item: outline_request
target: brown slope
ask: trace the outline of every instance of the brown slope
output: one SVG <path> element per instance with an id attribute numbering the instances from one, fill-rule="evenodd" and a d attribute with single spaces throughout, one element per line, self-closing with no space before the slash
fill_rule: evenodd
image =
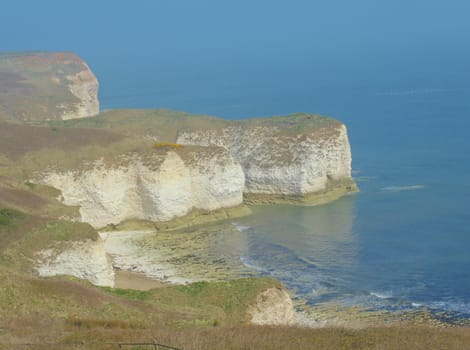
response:
<path id="1" fill-rule="evenodd" d="M 30 152 L 37 152 L 49 148 L 57 148 L 65 151 L 72 150 L 82 147 L 93 145 L 105 147 L 122 139 L 122 136 L 105 130 L 88 129 L 78 128 L 54 128 L 22 125 L 4 122 L 0 122 L 0 153 L 11 159 L 17 159 Z"/>

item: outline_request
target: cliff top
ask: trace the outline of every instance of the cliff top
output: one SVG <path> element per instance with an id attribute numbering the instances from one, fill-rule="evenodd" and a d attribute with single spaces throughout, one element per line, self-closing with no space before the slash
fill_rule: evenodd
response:
<path id="1" fill-rule="evenodd" d="M 0 120 L 9 120 L 25 122 L 34 122 L 46 120 L 62 119 L 66 116 L 77 114 L 80 118 L 79 106 L 83 97 L 77 82 L 81 83 L 90 82 L 97 85 L 96 79 L 84 61 L 73 53 L 27 52 L 0 52 Z M 89 102 L 97 107 L 97 102 L 91 98 Z M 98 109 L 93 106 L 94 112 L 89 114 L 96 114 Z"/>
<path id="2" fill-rule="evenodd" d="M 76 127 L 112 130 L 127 135 L 140 135 L 158 138 L 158 141 L 175 142 L 179 133 L 186 130 L 206 130 L 219 131 L 225 128 L 233 127 L 247 129 L 258 127 L 273 128 L 278 135 L 288 135 L 309 133 L 321 131 L 334 131 L 343 125 L 340 121 L 332 118 L 306 113 L 296 113 L 288 115 L 237 120 L 227 120 L 211 116 L 194 114 L 164 109 L 147 110 L 129 109 L 120 109 L 103 112 L 95 117 L 62 121 L 54 121 L 46 124 L 50 126 L 70 128 Z"/>

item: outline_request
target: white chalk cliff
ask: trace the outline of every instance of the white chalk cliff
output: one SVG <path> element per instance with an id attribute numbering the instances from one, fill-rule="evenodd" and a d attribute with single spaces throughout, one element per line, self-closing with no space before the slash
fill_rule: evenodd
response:
<path id="1" fill-rule="evenodd" d="M 351 154 L 346 127 L 339 123 L 333 127 L 294 133 L 284 133 L 281 127 L 264 125 L 250 127 L 242 123 L 217 130 L 189 130 L 180 132 L 177 139 L 177 143 L 207 146 L 214 145 L 226 148 L 241 165 L 245 174 L 246 180 L 244 191 L 245 195 L 270 195 L 300 197 L 310 194 L 328 191 L 331 187 L 343 185 L 346 192 L 354 190 L 355 186 L 351 177 Z"/>
<path id="2" fill-rule="evenodd" d="M 296 323 L 296 314 L 292 300 L 286 290 L 281 288 L 272 287 L 260 293 L 257 297 L 255 305 L 251 306 L 248 311 L 250 322 L 257 325 L 292 325 Z"/>
<path id="3" fill-rule="evenodd" d="M 36 270 L 40 276 L 69 275 L 88 280 L 95 285 L 114 287 L 114 271 L 111 262 L 106 253 L 103 240 L 98 239 L 95 241 L 89 240 L 73 242 L 69 244 L 68 248 L 59 247 L 54 247 L 38 252 L 37 255 Z"/>
<path id="4" fill-rule="evenodd" d="M 50 170 L 42 171 L 35 181 L 58 188 L 62 193 L 61 200 L 64 204 L 79 206 L 82 221 L 89 223 L 95 227 L 101 227 L 131 219 L 143 219 L 158 222 L 166 221 L 189 214 L 194 209 L 209 211 L 237 206 L 243 203 L 286 202 L 308 205 L 320 204 L 333 200 L 357 189 L 351 175 L 351 153 L 346 128 L 341 122 L 328 118 L 299 114 L 292 117 L 270 118 L 257 121 L 228 122 L 222 127 L 199 129 L 195 128 L 178 130 L 176 142 L 185 146 L 178 149 L 170 146 L 144 154 L 133 153 L 121 156 L 107 164 L 99 160 L 78 169 Z"/>
<path id="5" fill-rule="evenodd" d="M 72 95 L 78 99 L 78 102 L 63 106 L 63 113 L 60 118 L 64 120 L 70 119 L 91 117 L 97 115 L 99 112 L 98 89 L 98 81 L 89 67 L 84 62 L 80 62 L 84 69 L 78 72 L 78 73 L 66 76 L 67 86 Z"/>
<path id="6" fill-rule="evenodd" d="M 197 147 L 195 148 L 186 147 L 180 151 L 157 151 L 146 156 L 135 154 L 124 156 L 109 167 L 99 160 L 80 169 L 61 171 L 47 171 L 40 174 L 35 181 L 58 188 L 62 193 L 63 204 L 80 206 L 81 219 L 95 227 L 102 227 L 109 224 L 117 224 L 128 219 L 141 219 L 155 221 L 167 221 L 177 217 L 184 216 L 194 209 L 209 211 L 237 206 L 242 203 L 245 178 L 241 167 L 225 149 L 216 147 L 206 148 Z"/>

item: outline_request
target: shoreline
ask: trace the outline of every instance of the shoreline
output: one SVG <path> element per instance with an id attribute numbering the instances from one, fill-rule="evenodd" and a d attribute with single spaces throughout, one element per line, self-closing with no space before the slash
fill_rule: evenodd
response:
<path id="1" fill-rule="evenodd" d="M 253 193 L 244 193 L 243 204 L 251 206 L 268 204 L 269 205 L 284 204 L 296 206 L 316 206 L 330 203 L 344 196 L 350 195 L 359 192 L 359 188 L 352 177 L 351 179 L 337 182 L 331 181 L 331 182 L 324 191 L 308 193 L 299 196 L 293 195 L 275 194 Z"/>
<path id="2" fill-rule="evenodd" d="M 221 233 L 225 226 L 219 225 L 201 227 L 190 231 L 150 231 L 138 230 L 114 231 L 102 232 L 105 243 L 111 237 L 106 252 L 114 265 L 115 281 L 114 289 L 128 289 L 144 291 L 152 289 L 186 284 L 198 281 L 224 281 L 246 277 L 246 271 L 239 269 L 240 261 L 226 259 L 232 255 L 236 257 L 241 253 L 230 250 L 229 256 L 218 256 L 214 261 L 214 256 L 207 256 L 207 248 L 214 244 L 214 237 L 220 244 L 220 239 L 228 238 L 243 243 L 244 233 L 228 225 L 229 232 Z M 295 301 L 295 311 L 298 317 L 296 326 L 313 328 L 326 327 L 364 328 L 376 325 L 388 325 L 404 322 L 440 327 L 459 326 L 465 326 L 470 324 L 449 321 L 427 308 L 397 312 L 386 310 L 370 310 L 356 306 L 345 306 L 331 302 L 320 304 L 308 305 L 291 295 Z M 255 272 L 252 277 L 259 277 Z"/>
<path id="3" fill-rule="evenodd" d="M 441 320 L 430 310 L 426 309 L 412 311 L 395 312 L 384 310 L 370 310 L 357 306 L 346 306 L 335 303 L 334 301 L 312 305 L 307 305 L 306 301 L 297 297 L 292 290 L 287 289 L 294 303 L 294 311 L 297 319 L 294 326 L 299 327 L 313 328 L 338 327 L 350 329 L 362 329 L 377 326 L 395 325 L 406 322 L 418 325 L 437 327 L 451 327 L 459 325 Z M 109 254 L 114 266 L 115 281 L 113 289 L 127 289 L 141 291 L 146 291 L 191 283 L 183 271 L 174 271 L 175 274 L 167 279 L 149 275 L 139 269 L 133 270 L 135 266 L 117 266 L 114 254 Z M 240 275 L 235 274 L 220 281 L 244 278 Z M 161 266 L 152 266 L 156 269 L 168 269 L 163 263 Z M 206 282 L 212 282 L 209 278 Z M 143 232 L 145 236 L 148 232 Z M 120 242 L 125 245 L 124 241 Z"/>
<path id="4" fill-rule="evenodd" d="M 333 303 L 314 305 L 307 307 L 298 301 L 294 303 L 294 310 L 296 317 L 296 322 L 291 326 L 303 328 L 341 328 L 357 330 L 380 326 L 399 326 L 403 324 L 410 324 L 421 326 L 442 328 L 451 327 L 466 327 L 469 325 L 461 324 L 454 324 L 437 319 L 430 310 L 422 310 L 414 312 L 410 311 L 405 311 L 398 313 L 383 310 L 370 311 L 357 306 L 346 307 Z M 149 277 L 143 273 L 119 269 L 115 269 L 115 285 L 112 289 L 127 289 L 139 291 L 146 291 L 174 286 L 185 285 L 181 283 L 174 283 L 155 278 Z"/>
<path id="5" fill-rule="evenodd" d="M 142 291 L 146 291 L 157 288 L 162 288 L 176 284 L 169 283 L 161 280 L 151 278 L 142 273 L 119 269 L 115 269 L 114 272 L 115 278 L 114 285 L 113 289 L 128 289 Z"/>

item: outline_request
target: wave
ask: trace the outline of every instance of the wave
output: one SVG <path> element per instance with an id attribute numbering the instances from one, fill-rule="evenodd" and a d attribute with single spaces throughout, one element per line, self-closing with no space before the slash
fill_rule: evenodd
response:
<path id="1" fill-rule="evenodd" d="M 247 226 L 232 222 L 232 225 L 240 232 L 246 232 L 254 228 L 250 226 Z"/>
<path id="2" fill-rule="evenodd" d="M 393 296 L 392 292 L 388 291 L 390 292 L 370 292 L 370 295 L 380 299 L 389 299 L 393 298 Z"/>
<path id="3" fill-rule="evenodd" d="M 426 89 L 417 89 L 401 90 L 397 91 L 381 92 L 376 93 L 377 96 L 403 96 L 422 95 L 440 93 L 448 92 L 451 90 L 443 89 L 439 89 L 430 88 Z"/>
<path id="4" fill-rule="evenodd" d="M 428 307 L 432 310 L 440 311 L 441 310 L 459 313 L 460 314 L 470 315 L 470 303 L 464 302 L 465 301 L 460 301 L 456 300 L 458 301 L 442 301 L 432 302 L 428 304 Z"/>
<path id="5" fill-rule="evenodd" d="M 319 284 L 316 288 L 314 287 L 312 287 L 311 292 L 312 296 L 317 297 L 330 293 L 332 290 L 326 286 Z"/>
<path id="6" fill-rule="evenodd" d="M 248 268 L 259 272 L 266 273 L 269 271 L 257 265 L 244 256 L 240 256 L 240 260 L 244 266 Z"/>
<path id="7" fill-rule="evenodd" d="M 415 185 L 397 186 L 389 186 L 383 187 L 382 186 L 381 191 L 386 192 L 396 192 L 407 191 L 424 189 L 426 187 L 423 185 L 417 184 L 419 185 Z"/>
<path id="8" fill-rule="evenodd" d="M 298 259 L 306 264 L 308 265 L 306 266 L 317 267 L 318 263 L 311 259 L 307 257 L 305 257 L 299 256 Z"/>

